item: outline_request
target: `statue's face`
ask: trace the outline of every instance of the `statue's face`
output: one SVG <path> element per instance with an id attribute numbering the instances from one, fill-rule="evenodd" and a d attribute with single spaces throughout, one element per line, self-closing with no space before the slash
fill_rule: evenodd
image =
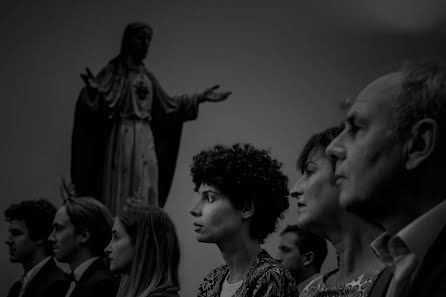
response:
<path id="1" fill-rule="evenodd" d="M 131 37 L 128 42 L 128 47 L 129 53 L 139 60 L 142 60 L 146 58 L 150 44 L 152 36 L 152 34 L 148 28 L 144 28 L 144 29 L 139 30 L 136 34 Z"/>

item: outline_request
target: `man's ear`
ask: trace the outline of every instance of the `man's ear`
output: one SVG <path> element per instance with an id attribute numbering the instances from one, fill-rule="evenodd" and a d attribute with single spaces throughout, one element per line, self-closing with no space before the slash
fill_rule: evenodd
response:
<path id="1" fill-rule="evenodd" d="M 412 128 L 409 136 L 406 142 L 404 147 L 406 159 L 406 170 L 412 170 L 420 166 L 422 162 L 432 155 L 438 142 L 439 130 L 438 123 L 434 120 L 429 118 L 425 118 L 417 122 Z"/>
<path id="2" fill-rule="evenodd" d="M 303 260 L 303 264 L 304 266 L 308 266 L 312 265 L 314 258 L 314 253 L 311 251 L 307 252 L 302 256 L 304 257 Z"/>
<path id="3" fill-rule="evenodd" d="M 81 244 L 82 243 L 86 243 L 90 237 L 91 235 L 90 230 L 89 232 L 88 228 L 84 228 L 78 235 L 80 239 Z"/>
<path id="4" fill-rule="evenodd" d="M 255 212 L 255 208 L 252 199 L 250 202 L 246 203 L 245 204 L 242 209 L 241 211 L 242 217 L 243 219 L 247 219 L 251 217 L 254 213 Z"/>

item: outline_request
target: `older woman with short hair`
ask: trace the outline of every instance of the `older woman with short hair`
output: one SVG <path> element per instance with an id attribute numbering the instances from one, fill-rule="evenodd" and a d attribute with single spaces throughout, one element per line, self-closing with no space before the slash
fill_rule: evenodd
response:
<path id="1" fill-rule="evenodd" d="M 335 162 L 325 154 L 325 149 L 334 138 L 342 131 L 341 127 L 334 127 L 312 136 L 307 142 L 298 159 L 298 167 L 303 174 L 291 191 L 291 196 L 297 199 L 298 209 L 297 225 L 304 230 L 320 235 L 328 239 L 336 248 L 338 255 L 339 268 L 317 277 L 306 286 L 301 293 L 300 297 L 327 296 L 369 296 L 377 280 L 382 274 L 384 266 L 374 254 L 369 245 L 382 231 L 380 226 L 368 222 L 342 209 L 338 201 L 339 191 L 334 181 Z"/>

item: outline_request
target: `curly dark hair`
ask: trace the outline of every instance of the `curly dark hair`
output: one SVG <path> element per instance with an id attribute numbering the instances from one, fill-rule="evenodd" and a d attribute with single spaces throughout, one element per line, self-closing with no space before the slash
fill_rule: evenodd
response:
<path id="1" fill-rule="evenodd" d="M 281 171 L 282 163 L 272 158 L 269 151 L 255 148 L 252 144 L 236 144 L 231 146 L 217 145 L 194 156 L 191 168 L 191 173 L 196 193 L 202 183 L 216 188 L 228 197 L 233 206 L 237 209 L 242 209 L 247 205 L 253 204 L 255 209 L 250 226 L 250 236 L 262 243 L 269 234 L 275 231 L 278 219 L 283 217 L 283 212 L 289 207 L 288 196 L 288 179 Z"/>
<path id="2" fill-rule="evenodd" d="M 87 228 L 91 234 L 90 238 L 88 241 L 88 245 L 95 256 L 103 256 L 105 247 L 107 246 L 110 240 L 110 236 L 112 231 L 113 219 L 108 209 L 99 201 L 91 197 L 68 197 L 63 203 L 71 222 L 74 226 L 76 232 L 79 233 L 85 228 Z"/>
<path id="3" fill-rule="evenodd" d="M 45 243 L 45 250 L 48 254 L 52 254 L 52 247 L 48 240 L 49 235 L 53 232 L 53 222 L 57 209 L 53 204 L 46 199 L 42 198 L 37 200 L 30 200 L 22 201 L 18 203 L 10 205 L 4 212 L 6 222 L 14 220 L 23 220 L 28 228 L 30 239 L 34 241 L 43 240 Z"/>

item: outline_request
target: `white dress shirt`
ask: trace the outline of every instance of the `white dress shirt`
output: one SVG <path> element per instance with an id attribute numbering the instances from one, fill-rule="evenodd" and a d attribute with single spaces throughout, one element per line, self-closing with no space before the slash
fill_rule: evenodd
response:
<path id="1" fill-rule="evenodd" d="M 18 297 L 22 297 L 25 292 L 27 287 L 29 284 L 46 263 L 51 259 L 51 256 L 49 256 L 47 257 L 36 265 L 31 269 L 23 276 L 22 275 L 21 282 L 22 286 Z"/>
<path id="2" fill-rule="evenodd" d="M 72 293 L 75 288 L 77 283 L 80 279 L 84 273 L 95 260 L 99 258 L 98 257 L 94 257 L 85 261 L 81 264 L 72 272 L 74 279 L 70 284 L 70 286 L 65 296 L 65 297 L 69 297 Z"/>

